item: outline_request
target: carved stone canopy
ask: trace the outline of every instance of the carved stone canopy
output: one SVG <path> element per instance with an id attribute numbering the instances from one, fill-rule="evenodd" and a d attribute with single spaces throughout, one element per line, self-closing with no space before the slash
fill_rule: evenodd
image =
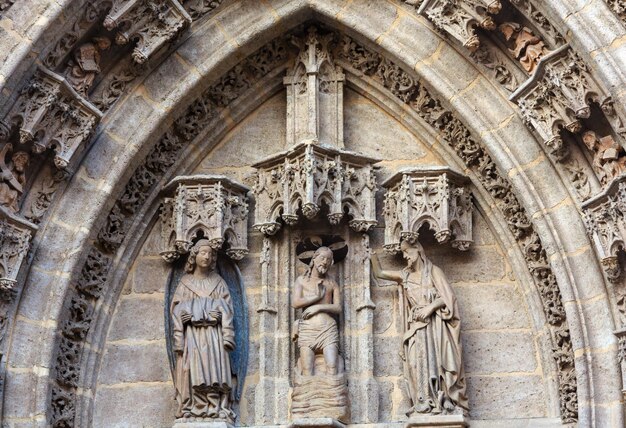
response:
<path id="1" fill-rule="evenodd" d="M 349 223 L 354 230 L 364 232 L 377 224 L 375 212 L 375 200 L 376 184 L 373 166 L 378 160 L 347 151 L 309 143 L 300 143 L 288 151 L 282 152 L 253 165 L 258 171 L 258 176 L 254 191 L 256 198 L 255 223 L 254 228 L 266 235 L 274 235 L 281 227 L 280 218 L 288 225 L 294 225 L 300 218 L 314 219 L 325 204 L 328 208 L 327 220 L 334 225 L 338 224 L 347 211 L 352 218 Z"/>
<path id="2" fill-rule="evenodd" d="M 582 204 L 586 227 L 595 247 L 607 277 L 611 282 L 615 282 L 620 278 L 621 270 L 618 260 L 618 251 L 625 249 L 626 235 L 626 175 L 622 175 L 610 183 L 605 190 Z"/>
<path id="3" fill-rule="evenodd" d="M 453 247 L 463 251 L 467 250 L 472 242 L 472 212 L 473 206 L 470 192 L 467 186 L 469 179 L 463 175 L 447 167 L 430 166 L 405 169 L 398 172 L 382 184 L 386 190 L 383 211 L 385 222 L 385 235 L 384 246 L 387 251 L 395 253 L 399 251 L 401 241 L 405 239 L 412 241 L 416 240 L 421 226 L 428 224 L 440 243 L 450 240 Z"/>
<path id="4" fill-rule="evenodd" d="M 15 292 L 15 288 L 17 281 L 17 275 L 29 249 L 32 236 L 38 228 L 37 226 L 8 212 L 2 207 L 0 207 L 0 300 L 11 300 Z"/>
<path id="5" fill-rule="evenodd" d="M 14 125 L 19 126 L 19 136 L 21 144 L 32 143 L 34 152 L 40 153 L 52 147 L 56 153 L 54 161 L 56 166 L 60 169 L 65 169 L 82 142 L 87 139 L 102 117 L 102 113 L 92 104 L 76 92 L 63 77 L 44 68 L 40 67 L 30 82 L 22 92 L 20 97 L 7 116 L 7 129 Z"/>
<path id="6" fill-rule="evenodd" d="M 163 250 L 161 254 L 166 261 L 171 262 L 188 252 L 193 244 L 193 239 L 201 235 L 210 241 L 213 249 L 219 249 L 227 242 L 226 254 L 233 259 L 240 260 L 248 253 L 247 240 L 248 188 L 223 176 L 215 175 L 197 175 L 193 176 L 179 176 L 164 187 L 164 195 L 173 195 L 164 198 L 161 214 L 161 233 Z"/>
<path id="7" fill-rule="evenodd" d="M 150 1 L 140 0 L 114 0 L 111 8 L 104 21 L 105 28 L 110 31 L 117 30 L 116 43 L 122 45 L 132 41 L 136 41 L 136 45 L 132 53 L 133 60 L 138 63 L 144 63 L 149 57 L 166 43 L 174 39 L 180 32 L 191 24 L 192 19 L 177 0 L 154 0 Z"/>
<path id="8" fill-rule="evenodd" d="M 457 40 L 465 47 L 473 52 L 479 47 L 480 41 L 475 32 L 475 28 L 479 27 L 489 30 L 494 30 L 496 26 L 491 15 L 497 14 L 501 9 L 501 4 L 499 0 L 424 0 L 417 12 L 432 21 L 435 26 Z"/>

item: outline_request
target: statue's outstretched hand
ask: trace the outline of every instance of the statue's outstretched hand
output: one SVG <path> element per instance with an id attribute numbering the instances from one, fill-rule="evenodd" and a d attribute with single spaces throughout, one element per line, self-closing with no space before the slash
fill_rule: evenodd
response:
<path id="1" fill-rule="evenodd" d="M 316 306 L 311 306 L 304 310 L 302 314 L 302 319 L 308 319 L 312 316 L 318 313 L 318 310 L 314 307 Z"/>
<path id="2" fill-rule="evenodd" d="M 191 322 L 192 316 L 190 313 L 186 312 L 182 312 L 180 316 L 181 320 L 183 324 Z"/>

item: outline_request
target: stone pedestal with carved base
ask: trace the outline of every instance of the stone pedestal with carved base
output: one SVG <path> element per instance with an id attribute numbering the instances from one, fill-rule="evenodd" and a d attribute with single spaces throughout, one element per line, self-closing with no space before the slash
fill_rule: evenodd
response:
<path id="1" fill-rule="evenodd" d="M 196 417 L 198 418 L 180 418 L 175 421 L 173 428 L 234 428 L 234 425 L 228 421 Z"/>
<path id="2" fill-rule="evenodd" d="M 344 428 L 347 426 L 345 424 L 333 418 L 327 417 L 320 417 L 318 418 L 302 418 L 294 420 L 293 422 L 289 424 L 289 428 Z"/>
<path id="3" fill-rule="evenodd" d="M 405 428 L 424 427 L 453 428 L 462 428 L 469 427 L 469 420 L 466 416 L 460 415 L 422 415 L 420 416 L 413 416 L 405 423 Z"/>

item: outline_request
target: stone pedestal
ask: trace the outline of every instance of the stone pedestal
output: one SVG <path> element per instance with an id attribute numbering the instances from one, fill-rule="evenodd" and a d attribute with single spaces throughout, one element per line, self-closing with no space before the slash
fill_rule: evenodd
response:
<path id="1" fill-rule="evenodd" d="M 180 418 L 175 421 L 173 428 L 234 428 L 234 425 L 227 421 L 204 418 L 196 417 L 198 418 Z"/>
<path id="2" fill-rule="evenodd" d="M 466 416 L 460 415 L 424 415 L 422 416 L 413 416 L 405 423 L 405 428 L 424 427 L 456 428 L 464 428 L 469 427 L 469 420 Z"/>
<path id="3" fill-rule="evenodd" d="M 345 424 L 333 418 L 327 417 L 321 417 L 317 418 L 300 418 L 295 420 L 289 424 L 289 428 L 344 428 L 347 426 Z"/>

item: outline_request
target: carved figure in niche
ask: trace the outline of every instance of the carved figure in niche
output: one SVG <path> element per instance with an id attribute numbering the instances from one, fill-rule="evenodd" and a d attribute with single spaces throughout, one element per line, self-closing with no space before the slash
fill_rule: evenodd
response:
<path id="1" fill-rule="evenodd" d="M 4 206 L 13 213 L 19 212 L 19 204 L 26 178 L 25 172 L 30 160 L 30 156 L 27 152 L 19 151 L 12 154 L 11 160 L 7 166 L 6 161 L 8 153 L 12 151 L 12 145 L 7 143 L 0 152 L 0 206 Z"/>
<path id="2" fill-rule="evenodd" d="M 499 28 L 507 42 L 512 42 L 512 46 L 509 50 L 513 56 L 517 59 L 528 73 L 532 74 L 540 60 L 544 56 L 549 52 L 541 38 L 534 35 L 532 30 L 517 23 L 511 22 L 507 22 L 500 25 Z"/>
<path id="3" fill-rule="evenodd" d="M 400 248 L 407 265 L 402 271 L 390 271 L 382 270 L 377 255 L 373 254 L 371 259 L 374 274 L 377 278 L 393 281 L 400 285 L 400 311 L 404 328 L 402 355 L 405 380 L 407 384 L 412 406 L 407 415 L 422 414 L 464 414 L 468 409 L 468 404 L 461 348 L 459 311 L 454 293 L 442 270 L 436 266 L 427 258 L 421 245 L 417 240 L 410 242 L 406 239 L 401 242 Z"/>
<path id="4" fill-rule="evenodd" d="M 208 240 L 201 239 L 191 249 L 185 269 L 187 273 L 181 278 L 171 303 L 171 315 L 173 322 L 173 348 L 176 355 L 174 379 L 178 404 L 177 417 L 187 418 L 194 417 L 219 419 L 234 422 L 235 415 L 231 408 L 232 404 L 231 395 L 233 387 L 233 376 L 229 353 L 235 349 L 235 332 L 233 318 L 233 308 L 228 287 L 225 281 L 215 270 L 217 255 Z"/>
<path id="5" fill-rule="evenodd" d="M 583 134 L 582 138 L 584 143 L 593 154 L 593 158 L 592 165 L 602 185 L 605 185 L 613 179 L 626 171 L 626 154 L 621 146 L 609 135 L 604 137 L 598 138 L 594 131 L 588 131 Z"/>
<path id="6" fill-rule="evenodd" d="M 85 43 L 78 47 L 73 53 L 66 70 L 66 79 L 75 90 L 80 94 L 87 97 L 89 90 L 93 84 L 96 75 L 100 73 L 100 68 L 101 52 L 109 49 L 111 45 L 111 41 L 107 38 L 103 37 L 95 37 L 92 42 Z"/>
<path id="7" fill-rule="evenodd" d="M 309 376 L 314 374 L 315 354 L 323 354 L 326 366 L 326 374 L 335 375 L 337 371 L 339 338 L 337 323 L 333 317 L 341 313 L 341 294 L 337 284 L 331 279 L 326 277 L 326 274 L 333 263 L 333 252 L 327 247 L 322 246 L 316 250 L 305 275 L 300 276 L 296 279 L 292 304 L 295 309 L 303 309 L 301 319 L 296 321 L 295 334 L 300 357 L 299 362 L 302 375 Z"/>
<path id="8" fill-rule="evenodd" d="M 336 317 L 342 312 L 342 296 L 338 284 L 327 275 L 335 260 L 347 252 L 345 241 L 331 245 L 335 251 L 327 246 L 319 246 L 311 256 L 307 271 L 295 280 L 292 306 L 296 309 L 303 309 L 300 319 L 295 321 L 293 338 L 297 345 L 299 357 L 296 366 L 291 411 L 292 417 L 328 417 L 347 422 L 348 412 L 347 385 L 345 380 L 343 360 L 339 353 L 339 332 Z M 307 262 L 301 253 L 300 259 Z"/>

